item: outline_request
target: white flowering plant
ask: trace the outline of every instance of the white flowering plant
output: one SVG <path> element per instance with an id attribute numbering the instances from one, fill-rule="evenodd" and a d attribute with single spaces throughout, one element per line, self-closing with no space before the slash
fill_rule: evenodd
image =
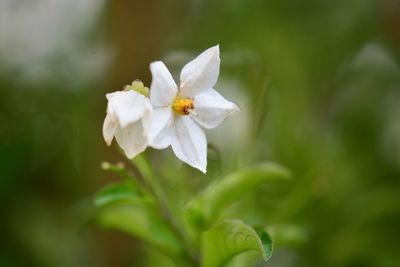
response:
<path id="1" fill-rule="evenodd" d="M 162 175 L 155 174 L 154 167 L 143 153 L 148 147 L 160 150 L 170 147 L 178 159 L 205 174 L 207 170 L 207 141 L 204 129 L 213 129 L 228 117 L 240 111 L 236 104 L 226 99 L 214 89 L 218 79 L 220 67 L 219 45 L 208 49 L 184 66 L 180 75 L 180 86 L 177 85 L 163 62 L 157 61 L 150 64 L 152 79 L 150 88 L 146 87 L 141 81 L 137 80 L 120 91 L 107 94 L 108 105 L 103 127 L 103 135 L 106 143 L 110 146 L 114 138 L 132 165 L 133 172 L 121 164 L 104 163 L 103 168 L 118 174 L 122 180 L 108 185 L 99 191 L 94 199 L 98 209 L 96 217 L 98 223 L 107 228 L 121 231 L 141 239 L 166 255 L 178 266 L 197 267 L 217 267 L 224 266 L 236 255 L 249 250 L 258 251 L 266 262 L 271 257 L 273 249 L 273 238 L 268 233 L 266 226 L 250 226 L 239 218 L 231 218 L 225 212 L 227 208 L 236 202 L 244 195 L 265 183 L 290 179 L 290 172 L 279 164 L 268 162 L 235 171 L 212 182 L 202 190 L 176 206 L 172 205 L 162 185 Z"/>

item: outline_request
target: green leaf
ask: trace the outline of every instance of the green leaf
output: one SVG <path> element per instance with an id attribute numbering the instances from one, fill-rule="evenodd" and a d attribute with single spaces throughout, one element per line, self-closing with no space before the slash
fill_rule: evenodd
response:
<path id="1" fill-rule="evenodd" d="M 208 227 L 212 221 L 214 221 L 224 209 L 238 200 L 245 194 L 253 190 L 259 186 L 267 182 L 289 180 L 291 176 L 289 171 L 284 167 L 275 163 L 266 163 L 247 169 L 235 172 L 220 180 L 219 180 L 212 184 L 196 198 L 191 201 L 187 206 L 186 215 L 187 220 L 198 229 L 204 229 Z"/>
<path id="2" fill-rule="evenodd" d="M 273 248 L 271 239 L 267 232 L 265 232 L 262 228 L 254 229 L 239 220 L 225 220 L 215 225 L 209 230 L 203 233 L 202 238 L 202 242 L 203 258 L 202 267 L 221 267 L 223 266 L 236 255 L 243 252 L 252 250 L 260 252 L 264 260 L 267 261 L 272 255 Z"/>
<path id="3" fill-rule="evenodd" d="M 163 220 L 159 214 L 150 208 L 145 206 L 118 205 L 116 206 L 107 206 L 99 211 L 96 217 L 98 224 L 103 227 L 123 232 L 141 239 L 159 249 L 172 258 L 180 258 L 182 253 L 182 246 L 174 232 L 171 229 Z"/>
<path id="4" fill-rule="evenodd" d="M 139 204 L 146 201 L 151 202 L 151 198 L 148 196 L 144 196 L 141 194 L 139 194 L 137 187 L 133 181 L 129 180 L 125 180 L 123 181 L 114 183 L 106 186 L 97 193 L 95 199 L 95 204 L 98 208 L 106 205 L 117 204 Z"/>

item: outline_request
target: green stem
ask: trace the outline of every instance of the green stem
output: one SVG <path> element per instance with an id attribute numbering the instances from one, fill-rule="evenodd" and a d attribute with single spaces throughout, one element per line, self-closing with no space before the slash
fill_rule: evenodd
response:
<path id="1" fill-rule="evenodd" d="M 162 214 L 166 221 L 181 240 L 183 244 L 186 249 L 186 256 L 187 260 L 185 260 L 187 264 L 186 266 L 198 266 L 198 262 L 194 256 L 194 253 L 190 242 L 187 235 L 183 230 L 184 228 L 177 218 L 179 218 L 179 215 L 173 212 L 174 210 L 169 200 L 165 194 L 159 182 L 155 177 L 151 167 L 147 159 L 142 155 L 135 157 L 132 161 L 137 168 L 141 174 L 145 182 L 148 186 L 152 192 L 157 201 Z"/>

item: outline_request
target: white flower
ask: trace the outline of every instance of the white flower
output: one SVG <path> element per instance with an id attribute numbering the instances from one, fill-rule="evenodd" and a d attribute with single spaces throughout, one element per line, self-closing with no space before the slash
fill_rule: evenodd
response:
<path id="1" fill-rule="evenodd" d="M 149 99 L 138 90 L 134 88 L 140 86 L 146 89 L 140 81 L 134 81 L 131 86 L 127 86 L 124 91 L 119 91 L 107 94 L 106 96 L 108 100 L 107 113 L 103 126 L 103 136 L 107 144 L 110 145 L 115 135 L 115 137 L 117 142 L 124 151 L 128 158 L 132 158 L 146 149 L 147 145 L 147 139 L 143 124 L 148 119 L 152 109 Z"/>
<path id="2" fill-rule="evenodd" d="M 220 124 L 226 117 L 239 110 L 235 104 L 227 100 L 212 88 L 216 84 L 219 74 L 220 63 L 219 52 L 219 46 L 214 46 L 203 52 L 196 58 L 184 66 L 181 72 L 180 79 L 180 89 L 175 83 L 170 73 L 163 62 L 159 61 L 151 63 L 150 68 L 152 75 L 152 80 L 150 92 L 150 100 L 153 106 L 153 112 L 151 116 L 150 123 L 147 133 L 150 145 L 155 148 L 162 149 L 171 145 L 176 156 L 181 160 L 205 173 L 207 165 L 207 141 L 203 130 L 199 125 L 208 129 L 214 128 Z"/>

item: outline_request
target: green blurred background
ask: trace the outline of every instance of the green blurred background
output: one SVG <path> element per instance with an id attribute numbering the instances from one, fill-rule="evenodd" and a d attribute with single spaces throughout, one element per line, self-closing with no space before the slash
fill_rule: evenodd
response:
<path id="1" fill-rule="evenodd" d="M 266 160 L 279 161 L 291 169 L 295 177 L 291 183 L 278 186 L 265 186 L 247 196 L 228 212 L 250 223 L 261 223 L 274 227 L 291 225 L 301 229 L 302 237 L 300 242 L 278 247 L 271 261 L 253 266 L 395 267 L 400 265 L 400 2 L 396 0 L 305 0 L 301 1 L 279 0 L 158 0 L 129 1 L 122 0 L 1 0 L 0 8 L 0 267 L 169 266 L 166 260 L 136 239 L 97 228 L 90 219 L 94 211 L 92 200 L 98 188 L 116 178 L 100 169 L 101 161 L 117 162 L 123 159 L 115 145 L 110 148 L 105 145 L 101 132 L 106 106 L 105 93 L 119 89 L 138 77 L 150 85 L 149 63 L 161 58 L 176 75 L 183 65 L 201 51 L 216 44 L 220 44 L 222 62 L 220 79 L 216 87 L 229 99 L 236 101 L 243 111 L 229 119 L 221 127 L 210 132 L 209 171 L 207 176 L 180 164 L 170 151 L 148 151 L 174 198 L 178 204 L 209 181 L 238 168 Z"/>

